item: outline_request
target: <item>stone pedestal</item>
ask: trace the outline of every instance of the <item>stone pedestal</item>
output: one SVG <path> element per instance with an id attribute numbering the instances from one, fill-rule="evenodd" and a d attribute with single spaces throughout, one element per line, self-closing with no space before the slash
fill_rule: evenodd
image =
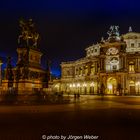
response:
<path id="1" fill-rule="evenodd" d="M 18 94 L 32 94 L 36 92 L 36 91 L 40 91 L 41 88 L 42 90 L 42 82 L 41 82 L 38 80 L 33 80 L 35 81 L 31 80 L 19 80 L 18 82 L 16 81 L 13 82 L 13 91 L 17 90 Z M 2 88 L 3 92 L 9 91 L 8 90 L 8 80 L 3 80 L 2 84 Z"/>

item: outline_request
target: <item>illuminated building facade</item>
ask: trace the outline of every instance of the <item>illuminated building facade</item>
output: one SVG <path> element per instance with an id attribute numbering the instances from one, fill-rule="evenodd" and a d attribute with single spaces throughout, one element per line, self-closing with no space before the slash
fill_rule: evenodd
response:
<path id="1" fill-rule="evenodd" d="M 82 58 L 75 61 L 66 62 L 62 62 L 61 65 L 62 72 L 62 76 L 60 81 L 54 84 L 54 91 L 62 91 L 65 93 L 70 93 L 75 94 L 73 93 L 88 94 L 101 94 L 99 93 L 108 94 L 114 94 L 118 95 L 127 94 L 135 94 L 140 95 L 140 33 L 132 32 L 131 26 L 129 29 L 129 32 L 123 35 L 119 34 L 118 26 L 111 26 L 108 32 L 108 37 L 105 41 L 102 37 L 100 43 L 94 44 L 90 46 L 85 49 L 86 53 L 86 56 Z"/>

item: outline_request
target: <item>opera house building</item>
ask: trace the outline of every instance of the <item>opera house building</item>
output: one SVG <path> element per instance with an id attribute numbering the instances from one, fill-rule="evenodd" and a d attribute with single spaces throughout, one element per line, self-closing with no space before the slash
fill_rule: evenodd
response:
<path id="1" fill-rule="evenodd" d="M 60 92 L 71 94 L 107 94 L 122 95 L 126 94 L 133 95 L 140 95 L 140 33 L 133 32 L 131 27 L 129 28 L 129 32 L 125 34 L 121 35 L 120 34 L 117 26 L 111 26 L 107 33 L 109 38 L 105 39 L 102 38 L 100 42 L 96 44 L 90 46 L 85 49 L 86 53 L 86 56 L 75 61 L 63 62 L 61 64 L 61 79 L 55 82 L 53 90 Z"/>

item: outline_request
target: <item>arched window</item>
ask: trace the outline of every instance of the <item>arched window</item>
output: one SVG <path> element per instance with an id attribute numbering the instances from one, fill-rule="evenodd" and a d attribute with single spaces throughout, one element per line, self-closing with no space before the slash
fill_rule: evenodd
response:
<path id="1" fill-rule="evenodd" d="M 135 86 L 135 82 L 131 80 L 129 83 L 130 86 Z"/>
<path id="2" fill-rule="evenodd" d="M 135 72 L 134 66 L 134 62 L 130 61 L 132 62 L 129 62 L 129 72 Z"/>

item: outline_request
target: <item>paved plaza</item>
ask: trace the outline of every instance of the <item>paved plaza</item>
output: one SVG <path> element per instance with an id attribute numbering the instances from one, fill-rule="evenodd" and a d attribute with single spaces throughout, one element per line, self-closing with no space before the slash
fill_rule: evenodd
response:
<path id="1" fill-rule="evenodd" d="M 103 140 L 136 140 L 140 139 L 140 96 L 105 96 L 104 97 L 100 96 L 88 96 L 84 95 L 77 99 L 74 99 L 73 96 L 70 96 L 71 102 L 68 104 L 51 105 L 29 106 L 0 106 L 0 140 L 40 140 L 49 138 L 49 136 L 55 136 L 50 138 L 58 139 L 62 136 L 66 136 L 72 139 L 84 138 L 85 135 L 91 136 L 90 138 L 98 139 Z M 85 138 L 88 139 L 88 137 Z"/>

